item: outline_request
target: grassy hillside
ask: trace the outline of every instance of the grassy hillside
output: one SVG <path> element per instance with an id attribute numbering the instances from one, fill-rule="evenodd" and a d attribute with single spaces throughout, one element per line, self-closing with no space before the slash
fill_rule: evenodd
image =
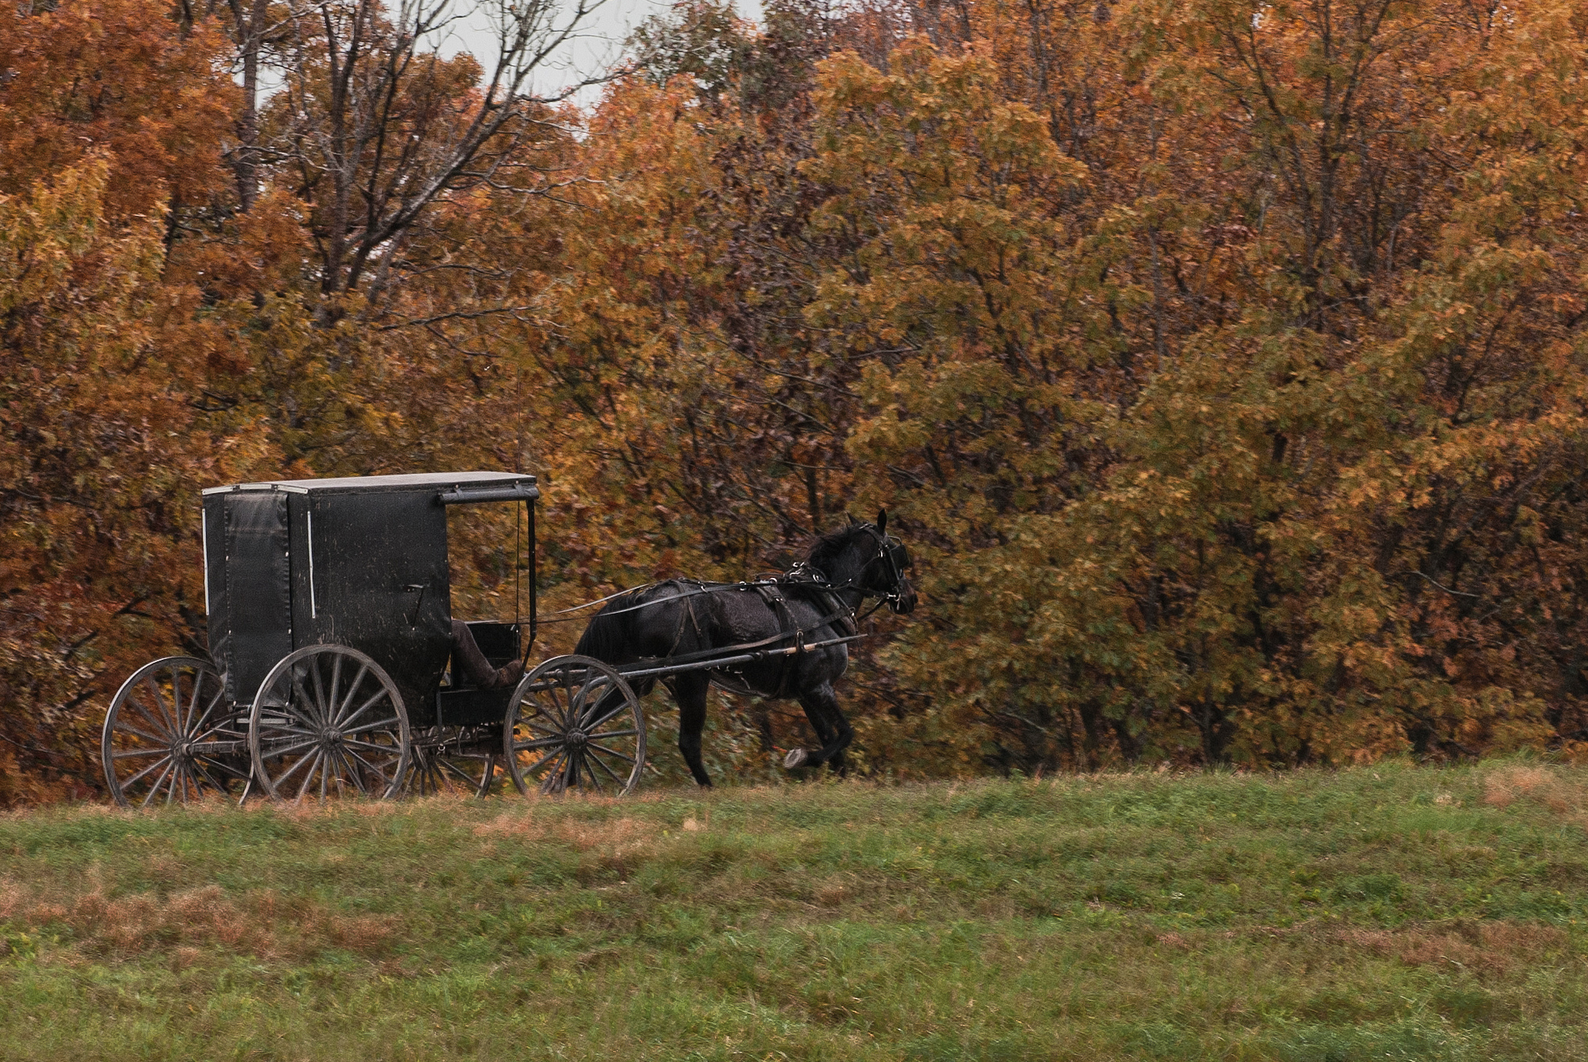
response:
<path id="1" fill-rule="evenodd" d="M 304 811 L 217 808 L 134 815 L 91 806 L 0 817 L 0 1039 L 6 1059 L 1267 1059 L 1581 1059 L 1588 1037 L 1588 771 L 1509 762 L 1440 770 L 1391 765 L 1338 773 L 1107 777 L 891 788 L 828 783 L 703 794 L 680 789 L 628 801 L 428 802 Z"/>

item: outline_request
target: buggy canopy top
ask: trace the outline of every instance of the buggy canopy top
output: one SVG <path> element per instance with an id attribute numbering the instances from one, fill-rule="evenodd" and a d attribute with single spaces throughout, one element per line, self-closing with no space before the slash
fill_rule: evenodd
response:
<path id="1" fill-rule="evenodd" d="M 393 475 L 296 480 L 283 480 L 236 484 L 203 489 L 204 497 L 232 492 L 277 490 L 292 493 L 379 493 L 432 491 L 441 504 L 513 500 L 533 500 L 539 497 L 535 476 L 513 473 L 482 471 Z"/>

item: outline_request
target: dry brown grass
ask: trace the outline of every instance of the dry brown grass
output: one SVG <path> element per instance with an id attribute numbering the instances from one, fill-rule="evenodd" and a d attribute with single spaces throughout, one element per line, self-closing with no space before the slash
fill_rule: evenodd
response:
<path id="1" fill-rule="evenodd" d="M 1546 767 L 1517 765 L 1505 767 L 1490 773 L 1484 777 L 1484 803 L 1503 810 L 1519 800 L 1527 800 L 1548 808 L 1555 813 L 1579 822 L 1588 823 L 1583 811 L 1588 797 L 1582 785 L 1567 781 L 1554 771 Z"/>
<path id="2" fill-rule="evenodd" d="M 274 890 L 263 890 L 240 899 L 229 897 L 215 884 L 162 895 L 150 891 L 111 897 L 100 884 L 74 896 L 42 898 L 11 882 L 0 883 L 0 917 L 37 930 L 63 926 L 70 931 L 70 948 L 96 955 L 128 955 L 168 951 L 179 968 L 192 964 L 207 948 L 251 955 L 261 959 L 300 960 L 331 945 L 372 957 L 384 952 L 396 928 L 396 919 L 388 916 L 346 915 L 304 898 L 285 904 Z"/>
<path id="3" fill-rule="evenodd" d="M 1392 930 L 1352 928 L 1339 931 L 1337 940 L 1348 946 L 1395 958 L 1407 966 L 1454 966 L 1480 972 L 1503 975 L 1514 969 L 1535 966 L 1545 953 L 1566 946 L 1567 934 L 1556 927 L 1534 923 L 1498 921 L 1436 929 L 1410 927 Z"/>

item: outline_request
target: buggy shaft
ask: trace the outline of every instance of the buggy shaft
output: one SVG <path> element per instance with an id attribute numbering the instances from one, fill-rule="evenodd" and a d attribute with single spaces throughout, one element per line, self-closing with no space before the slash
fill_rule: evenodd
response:
<path id="1" fill-rule="evenodd" d="M 616 669 L 627 679 L 672 675 L 691 671 L 710 670 L 745 663 L 751 663 L 779 656 L 787 656 L 856 641 L 868 636 L 863 634 L 849 636 L 801 645 L 794 645 L 781 648 L 760 650 L 731 656 L 695 661 L 682 664 L 666 665 L 633 670 L 623 666 Z"/>

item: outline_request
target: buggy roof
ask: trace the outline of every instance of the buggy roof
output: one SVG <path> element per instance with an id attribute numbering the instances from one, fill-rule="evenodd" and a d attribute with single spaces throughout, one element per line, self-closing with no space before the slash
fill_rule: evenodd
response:
<path id="1" fill-rule="evenodd" d="M 284 491 L 290 493 L 400 493 L 432 491 L 445 503 L 530 499 L 539 497 L 535 475 L 488 471 L 459 472 L 285 480 L 242 483 L 204 489 L 204 496 L 223 493 L 254 491 Z"/>

